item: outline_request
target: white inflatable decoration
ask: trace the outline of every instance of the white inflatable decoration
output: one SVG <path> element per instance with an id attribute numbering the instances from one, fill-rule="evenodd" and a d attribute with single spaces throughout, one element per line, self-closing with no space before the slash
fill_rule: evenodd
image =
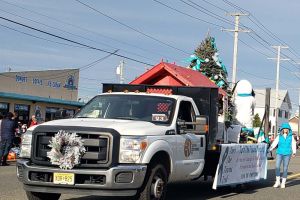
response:
<path id="1" fill-rule="evenodd" d="M 235 89 L 236 93 L 234 100 L 235 112 L 235 117 L 236 123 L 244 127 L 248 128 L 252 128 L 253 126 L 252 124 L 254 112 L 255 103 L 255 99 L 252 95 L 252 86 L 250 82 L 246 80 L 241 80 L 237 83 L 236 90 Z"/>

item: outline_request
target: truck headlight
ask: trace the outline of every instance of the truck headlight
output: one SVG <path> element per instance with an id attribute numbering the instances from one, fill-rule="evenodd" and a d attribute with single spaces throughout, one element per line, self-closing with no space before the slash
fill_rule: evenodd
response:
<path id="1" fill-rule="evenodd" d="M 32 140 L 32 132 L 30 131 L 28 131 L 22 135 L 22 141 L 20 153 L 20 157 L 23 158 L 30 158 L 31 154 Z"/>
<path id="2" fill-rule="evenodd" d="M 134 137 L 121 137 L 120 144 L 119 162 L 122 163 L 136 163 L 142 156 L 148 145 L 147 141 L 145 137 L 140 138 Z"/>

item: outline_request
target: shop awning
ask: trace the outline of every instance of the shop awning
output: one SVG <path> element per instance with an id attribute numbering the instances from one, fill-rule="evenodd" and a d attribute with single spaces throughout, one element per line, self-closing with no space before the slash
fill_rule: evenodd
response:
<path id="1" fill-rule="evenodd" d="M 75 101 L 71 101 L 59 99 L 50 98 L 35 96 L 21 94 L 13 93 L 4 92 L 0 92 L 0 97 L 5 98 L 14 99 L 25 100 L 39 102 L 51 103 L 56 104 L 60 104 L 74 106 L 81 107 L 85 104 L 84 103 Z"/>

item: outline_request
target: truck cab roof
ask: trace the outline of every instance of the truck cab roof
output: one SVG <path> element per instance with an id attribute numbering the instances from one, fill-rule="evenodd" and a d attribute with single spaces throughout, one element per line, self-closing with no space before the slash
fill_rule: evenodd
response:
<path id="1" fill-rule="evenodd" d="M 105 92 L 107 93 L 103 93 L 96 96 L 105 95 L 131 95 L 148 96 L 153 96 L 162 97 L 171 98 L 176 100 L 180 99 L 184 99 L 186 100 L 188 99 L 192 101 L 192 98 L 186 96 L 180 95 L 171 95 L 156 93 L 137 92 Z"/>

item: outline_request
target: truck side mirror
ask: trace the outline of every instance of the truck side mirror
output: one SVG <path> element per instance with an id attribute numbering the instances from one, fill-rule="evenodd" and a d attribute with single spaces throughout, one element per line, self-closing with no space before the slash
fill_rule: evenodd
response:
<path id="1" fill-rule="evenodd" d="M 195 134 L 203 134 L 208 133 L 209 128 L 208 124 L 208 120 L 207 116 L 196 116 L 195 130 Z"/>
<path id="2" fill-rule="evenodd" d="M 194 122 L 187 122 L 183 120 L 177 120 L 177 129 L 179 132 L 179 134 L 184 134 L 188 132 L 190 133 L 199 134 L 204 134 L 208 133 L 208 118 L 205 116 L 196 116 L 196 121 Z M 194 128 L 191 129 L 187 127 L 189 126 L 193 126 Z"/>

